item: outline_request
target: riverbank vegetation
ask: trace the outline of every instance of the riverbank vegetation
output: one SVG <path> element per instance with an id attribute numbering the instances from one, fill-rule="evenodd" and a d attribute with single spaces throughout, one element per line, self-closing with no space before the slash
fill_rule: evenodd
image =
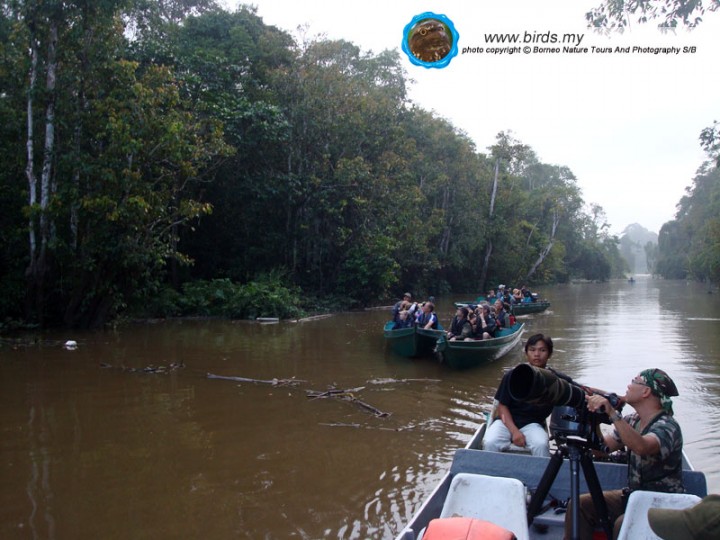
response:
<path id="1" fill-rule="evenodd" d="M 565 165 L 544 163 L 531 147 L 504 131 L 489 149 L 477 149 L 464 132 L 408 100 L 408 79 L 397 52 L 365 53 L 352 43 L 314 38 L 299 41 L 262 21 L 250 6 L 229 13 L 208 0 L 109 0 L 101 2 L 0 0 L 0 252 L 0 319 L 93 328 L 123 314 L 161 315 L 292 316 L 317 309 L 328 298 L 353 308 L 388 299 L 408 289 L 416 293 L 478 292 L 499 282 L 539 284 L 576 278 L 600 280 L 622 275 L 625 267 L 601 207 L 584 201 L 573 172 Z"/>

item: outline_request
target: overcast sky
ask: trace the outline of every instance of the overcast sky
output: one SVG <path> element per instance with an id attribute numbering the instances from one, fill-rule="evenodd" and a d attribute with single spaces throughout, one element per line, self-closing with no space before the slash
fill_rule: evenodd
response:
<path id="1" fill-rule="evenodd" d="M 632 24 L 630 31 L 605 37 L 586 28 L 584 14 L 600 0 L 511 0 L 488 2 L 484 0 L 366 0 L 355 2 L 312 0 L 254 0 L 263 21 L 299 36 L 298 27 L 303 25 L 307 36 L 323 35 L 330 39 L 347 39 L 365 51 L 400 50 L 404 28 L 413 17 L 427 11 L 448 16 L 460 35 L 458 47 L 489 47 L 484 34 L 506 32 L 535 35 L 576 33 L 584 35 L 580 45 L 589 49 L 587 53 L 489 55 L 484 54 L 458 54 L 443 70 L 413 65 L 401 51 L 405 68 L 412 81 L 410 96 L 414 103 L 447 119 L 470 136 L 480 152 L 485 152 L 500 131 L 512 131 L 515 137 L 535 150 L 541 162 L 568 166 L 576 176 L 586 202 L 600 204 L 606 212 L 613 233 L 619 233 L 628 225 L 636 222 L 657 233 L 662 224 L 674 218 L 675 207 L 706 157 L 699 145 L 699 132 L 720 117 L 720 12 L 708 14 L 698 29 L 662 35 L 654 23 L 644 25 Z M 592 48 L 638 47 L 696 47 L 696 53 L 665 54 L 633 53 L 593 54 Z M 233 8 L 242 2 L 225 0 L 225 5 Z"/>

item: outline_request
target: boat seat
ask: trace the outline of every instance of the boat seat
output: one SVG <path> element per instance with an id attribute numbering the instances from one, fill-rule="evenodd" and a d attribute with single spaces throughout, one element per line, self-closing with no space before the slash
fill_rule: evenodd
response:
<path id="1" fill-rule="evenodd" d="M 455 475 L 452 481 L 440 515 L 441 518 L 452 517 L 469 517 L 489 521 L 514 533 L 518 540 L 529 540 L 529 534 L 526 513 L 526 492 L 523 483 L 517 479 L 466 473 L 460 473 Z"/>
<path id="2" fill-rule="evenodd" d="M 688 494 L 680 494 L 643 491 L 635 491 L 630 495 L 622 525 L 617 540 L 634 540 L 638 539 L 661 540 L 651 529 L 647 518 L 648 510 L 652 508 L 683 509 L 693 506 L 702 500 L 699 496 Z"/>

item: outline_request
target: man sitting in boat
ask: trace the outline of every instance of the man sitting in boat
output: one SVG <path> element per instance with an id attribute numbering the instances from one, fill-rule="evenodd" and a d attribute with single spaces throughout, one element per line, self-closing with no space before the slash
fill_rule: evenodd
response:
<path id="1" fill-rule="evenodd" d="M 476 323 L 473 336 L 476 339 L 490 339 L 494 336 L 497 326 L 495 315 L 495 308 L 485 303 L 478 307 Z"/>
<path id="2" fill-rule="evenodd" d="M 452 341 L 470 339 L 473 331 L 472 326 L 468 317 L 468 309 L 465 307 L 458 308 L 455 316 L 452 321 L 450 330 L 447 333 L 447 338 Z"/>
<path id="3" fill-rule="evenodd" d="M 612 407 L 607 398 L 598 394 L 586 397 L 588 410 L 595 412 L 603 409 L 611 419 L 614 431 L 604 437 L 607 453 L 624 448 L 628 450 L 628 488 L 602 492 L 607 505 L 610 522 L 614 524 L 614 539 L 618 536 L 629 494 L 635 490 L 654 491 L 672 493 L 683 493 L 682 472 L 682 456 L 683 440 L 680 427 L 673 416 L 671 396 L 678 396 L 678 390 L 670 377 L 661 369 L 646 369 L 631 380 L 623 400 L 635 409 L 635 413 L 623 416 Z M 590 494 L 582 494 L 579 503 L 579 530 L 581 539 L 591 539 L 594 528 L 598 521 Z M 570 539 L 572 528 L 571 509 L 568 509 L 565 522 L 565 536 Z"/>
<path id="4" fill-rule="evenodd" d="M 411 328 L 415 322 L 414 311 L 413 306 L 417 307 L 407 302 L 403 302 L 397 318 L 392 328 L 393 330 L 407 328 Z"/>
<path id="5" fill-rule="evenodd" d="M 499 452 L 508 450 L 512 444 L 518 447 L 527 447 L 534 456 L 549 456 L 549 440 L 546 424 L 546 418 L 552 413 L 553 404 L 542 404 L 536 405 L 516 400 L 511 395 L 509 389 L 510 370 L 503 377 L 495 395 L 497 401 L 496 418 L 488 427 L 484 439 L 484 450 Z M 525 344 L 525 352 L 528 363 L 533 366 L 547 369 L 547 363 L 553 351 L 553 343 L 551 338 L 540 333 L 530 337 Z M 566 375 L 553 370 L 556 375 L 564 379 L 570 380 Z"/>
<path id="6" fill-rule="evenodd" d="M 507 306 L 507 310 L 502 300 L 498 299 L 494 303 L 497 325 L 498 329 L 507 328 L 511 326 L 510 319 L 509 311 L 509 306 Z"/>
<path id="7" fill-rule="evenodd" d="M 404 292 L 403 299 L 399 301 L 394 305 L 392 309 L 393 321 L 398 323 L 399 317 L 399 313 L 403 309 L 403 304 L 406 303 L 411 306 L 412 300 L 412 295 L 408 292 Z"/>
<path id="8" fill-rule="evenodd" d="M 423 303 L 422 308 L 419 313 L 416 323 L 420 328 L 429 329 L 437 329 L 438 325 L 438 319 L 434 311 L 434 304 L 430 301 Z"/>

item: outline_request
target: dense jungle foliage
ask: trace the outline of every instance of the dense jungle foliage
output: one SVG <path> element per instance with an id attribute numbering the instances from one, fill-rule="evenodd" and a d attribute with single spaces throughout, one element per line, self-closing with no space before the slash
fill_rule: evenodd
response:
<path id="1" fill-rule="evenodd" d="M 573 173 L 566 166 L 543 163 L 531 148 L 503 132 L 486 152 L 479 151 L 468 137 L 445 120 L 416 106 L 407 97 L 408 80 L 397 52 L 366 53 L 350 42 L 312 39 L 298 43 L 287 33 L 264 23 L 251 6 L 228 12 L 209 0 L 0 0 L 0 320 L 93 327 L 124 314 L 157 315 L 292 316 L 335 297 L 347 307 L 371 304 L 410 289 L 419 294 L 480 291 L 497 283 L 545 283 L 576 277 L 601 280 L 621 275 L 626 267 L 600 207 L 584 202 Z"/>

